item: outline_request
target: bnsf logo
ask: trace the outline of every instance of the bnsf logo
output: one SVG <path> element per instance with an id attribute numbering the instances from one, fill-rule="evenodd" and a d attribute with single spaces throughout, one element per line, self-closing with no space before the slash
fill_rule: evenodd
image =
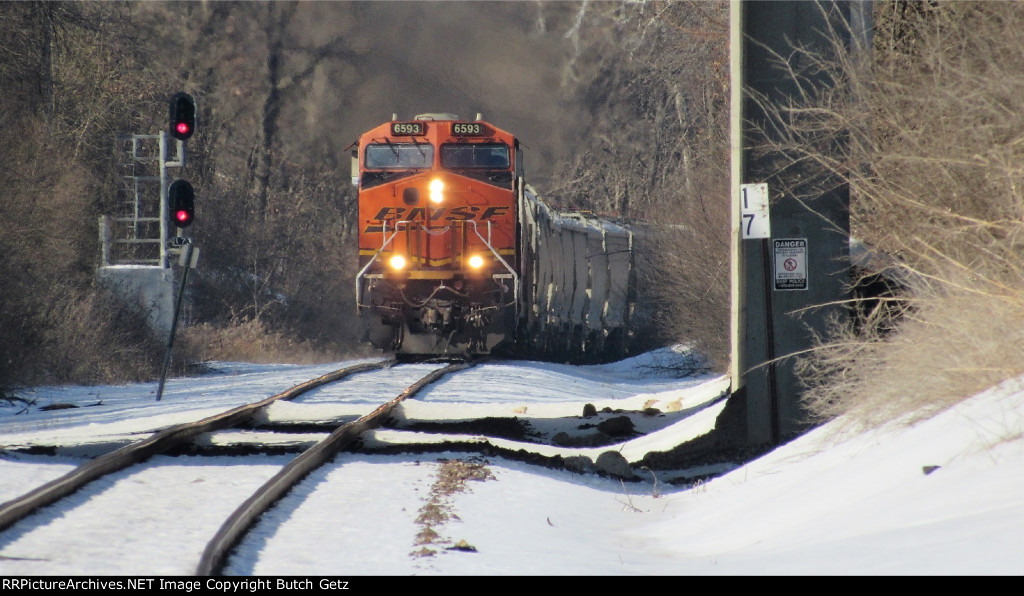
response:
<path id="1" fill-rule="evenodd" d="M 429 209 L 429 221 L 433 222 L 442 221 L 462 221 L 473 220 L 484 221 L 503 216 L 509 212 L 511 206 L 495 206 L 484 208 L 476 206 L 460 206 L 451 209 L 444 207 Z M 403 207 L 383 207 L 372 219 L 376 221 L 395 220 L 414 221 L 423 219 L 426 214 L 426 209 L 422 207 L 417 207 L 410 209 Z M 364 233 L 383 232 L 383 225 L 369 225 L 364 229 Z"/>

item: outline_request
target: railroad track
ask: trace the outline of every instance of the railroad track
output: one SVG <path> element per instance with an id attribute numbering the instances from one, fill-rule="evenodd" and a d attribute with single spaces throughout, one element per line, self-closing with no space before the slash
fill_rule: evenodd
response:
<path id="1" fill-rule="evenodd" d="M 406 399 L 433 382 L 469 366 L 383 361 L 338 370 L 298 385 L 283 393 L 186 424 L 178 424 L 155 432 L 144 407 L 133 423 L 69 433 L 29 424 L 2 448 L 16 466 L 19 452 L 35 459 L 45 454 L 95 460 L 0 506 L 0 573 L 7 562 L 29 575 L 56 567 L 72 573 L 79 561 L 97 561 L 97 555 L 63 554 L 52 545 L 68 544 L 68 550 L 104 545 L 96 550 L 117 569 L 125 568 L 119 557 L 134 550 L 149 573 L 171 575 L 270 572 L 286 561 L 298 568 L 321 569 L 345 568 L 354 553 L 346 537 L 359 532 L 356 542 L 374 548 L 364 538 L 393 524 L 396 532 L 408 532 L 408 523 L 425 530 L 415 512 L 422 504 L 424 483 L 436 473 L 439 481 L 450 463 L 487 475 L 486 464 L 495 457 L 582 474 L 594 473 L 624 479 L 651 481 L 636 462 L 645 454 L 642 438 L 685 418 L 713 402 L 695 401 L 690 412 L 682 398 L 664 398 L 661 413 L 641 394 L 622 402 L 615 398 L 590 404 L 592 390 L 568 411 L 560 401 L 536 401 L 547 389 L 528 385 L 518 388 L 516 368 L 499 362 L 440 387 L 423 399 Z M 421 556 L 388 544 L 384 553 L 367 552 L 371 560 L 398 560 Z M 223 392 L 235 393 L 247 384 L 226 377 L 195 397 Z M 395 520 L 365 519 L 359 511 L 380 509 L 381 499 L 387 499 Z M 307 540 L 327 550 L 314 556 L 294 553 L 285 545 Z M 673 478 L 659 472 L 656 481 L 687 482 L 708 472 L 687 470 Z M 346 482 L 348 473 L 364 475 L 372 468 L 371 477 L 382 477 L 382 485 Z M 399 477 L 411 489 L 396 501 L 387 489 Z M 487 403 L 491 394 L 503 397 L 496 407 L 475 409 L 466 405 Z M 638 425 L 617 431 L 609 425 L 628 418 Z M 134 526 L 149 528 L 147 536 L 132 537 Z M 503 399 L 518 393 L 530 397 L 524 402 Z M 189 420 L 188 411 L 174 414 L 176 420 Z M 316 393 L 291 401 L 308 390 L 321 387 Z M 420 459 L 421 452 L 443 454 Z M 345 383 L 331 383 L 364 372 Z M 601 463 L 608 454 L 619 460 Z M 79 537 L 69 544 L 64 534 Z M 79 572 L 92 573 L 96 564 Z M 340 563 L 331 556 L 342 552 Z"/>
<path id="2" fill-rule="evenodd" d="M 157 432 L 145 439 L 125 446 L 91 460 L 66 474 L 18 497 L 0 505 L 0 533 L 42 508 L 74 494 L 88 484 L 161 454 L 188 449 L 199 437 L 232 428 L 246 427 L 273 403 L 291 400 L 308 391 L 356 374 L 392 367 L 395 361 L 384 360 L 347 367 L 300 384 L 282 393 L 193 422 L 175 425 Z M 370 412 L 338 426 L 325 438 L 303 451 L 263 484 L 230 515 L 207 545 L 196 568 L 196 575 L 215 575 L 221 572 L 229 552 L 239 543 L 256 519 L 314 470 L 330 461 L 364 432 L 379 426 L 389 417 L 398 404 L 445 376 L 470 367 L 470 363 L 458 362 L 432 370 L 395 397 L 381 404 Z"/>

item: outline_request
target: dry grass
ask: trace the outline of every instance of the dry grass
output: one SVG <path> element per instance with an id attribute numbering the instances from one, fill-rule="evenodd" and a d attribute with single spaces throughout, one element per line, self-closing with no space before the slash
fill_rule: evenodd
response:
<path id="1" fill-rule="evenodd" d="M 450 501 L 453 495 L 467 490 L 466 483 L 470 481 L 483 481 L 496 479 L 493 474 L 486 466 L 486 462 L 479 462 L 468 460 L 444 460 L 438 470 L 437 479 L 431 488 L 429 499 L 419 511 L 416 522 L 421 528 L 416 537 L 415 546 L 421 547 L 410 554 L 415 557 L 432 556 L 437 553 L 430 546 L 451 543 L 436 530 L 452 519 L 457 519 Z M 454 550 L 475 551 L 475 548 L 462 540 L 449 548 Z"/>
<path id="2" fill-rule="evenodd" d="M 911 419 L 932 414 L 1024 370 L 1024 120 L 1024 29 L 1024 4 L 994 2 L 925 4 L 888 2 L 876 4 L 874 52 L 868 64 L 841 50 L 833 61 L 811 55 L 804 63 L 832 70 L 837 86 L 825 92 L 807 92 L 808 101 L 782 110 L 790 128 L 774 149 L 793 163 L 811 163 L 850 185 L 852 234 L 899 260 L 908 285 L 901 299 L 905 308 L 899 321 L 882 321 L 888 332 L 839 330 L 803 363 L 804 380 L 812 386 L 807 403 L 815 418 L 828 418 L 845 413 L 872 424 L 909 414 Z M 841 135 L 843 152 L 827 152 Z"/>
<path id="3" fill-rule="evenodd" d="M 189 326 L 179 331 L 183 359 L 268 363 L 316 364 L 339 361 L 348 358 L 370 356 L 370 351 L 358 352 L 342 351 L 316 346 L 312 342 L 295 340 L 295 335 L 272 330 L 258 320 L 248 320 L 221 327 L 206 323 Z"/>
<path id="4" fill-rule="evenodd" d="M 659 331 L 651 338 L 656 342 L 679 341 L 691 346 L 707 359 L 706 363 L 711 370 L 724 371 L 729 363 L 730 340 L 728 334 L 721 331 L 729 328 L 729 248 L 725 242 L 727 222 L 717 221 L 718 225 L 642 229 L 637 237 L 637 282 L 643 298 L 640 307 L 650 319 L 640 319 L 637 324 L 646 324 Z M 656 345 L 642 345 L 648 350 Z"/>
<path id="5" fill-rule="evenodd" d="M 850 414 L 857 420 L 873 426 L 909 414 L 910 422 L 934 414 L 1005 379 L 1024 374 L 1024 302 L 1004 296 L 974 291 L 969 286 L 977 281 L 964 277 L 962 285 L 949 285 L 954 279 L 946 277 L 935 287 L 919 290 L 910 301 L 912 306 L 893 333 L 868 337 L 847 335 L 828 344 L 811 359 L 804 362 L 809 378 L 822 380 L 809 395 L 807 403 L 817 418 L 826 419 L 841 414 Z"/>

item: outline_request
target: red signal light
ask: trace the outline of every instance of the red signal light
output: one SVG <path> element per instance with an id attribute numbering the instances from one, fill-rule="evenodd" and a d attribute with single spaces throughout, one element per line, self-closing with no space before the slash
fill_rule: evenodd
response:
<path id="1" fill-rule="evenodd" d="M 169 187 L 167 196 L 169 204 L 169 212 L 175 226 L 180 229 L 186 228 L 193 222 L 195 213 L 194 208 L 194 190 L 190 183 L 184 180 L 175 180 Z"/>
<path id="2" fill-rule="evenodd" d="M 169 104 L 169 114 L 170 134 L 176 139 L 184 141 L 188 139 L 195 131 L 197 123 L 197 112 L 194 98 L 190 95 L 183 92 L 179 92 L 172 97 Z"/>

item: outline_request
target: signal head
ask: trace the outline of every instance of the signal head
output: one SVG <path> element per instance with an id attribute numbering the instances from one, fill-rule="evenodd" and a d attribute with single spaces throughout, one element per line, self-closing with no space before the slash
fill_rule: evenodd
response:
<path id="1" fill-rule="evenodd" d="M 184 141 L 191 137 L 196 128 L 197 118 L 197 113 L 195 101 L 192 96 L 187 93 L 180 92 L 171 97 L 169 108 L 169 123 L 170 133 L 174 138 Z"/>
<path id="2" fill-rule="evenodd" d="M 180 229 L 188 227 L 194 221 L 194 191 L 192 185 L 188 182 L 184 180 L 175 180 L 170 186 L 168 190 L 168 201 L 170 217 L 175 226 Z"/>

